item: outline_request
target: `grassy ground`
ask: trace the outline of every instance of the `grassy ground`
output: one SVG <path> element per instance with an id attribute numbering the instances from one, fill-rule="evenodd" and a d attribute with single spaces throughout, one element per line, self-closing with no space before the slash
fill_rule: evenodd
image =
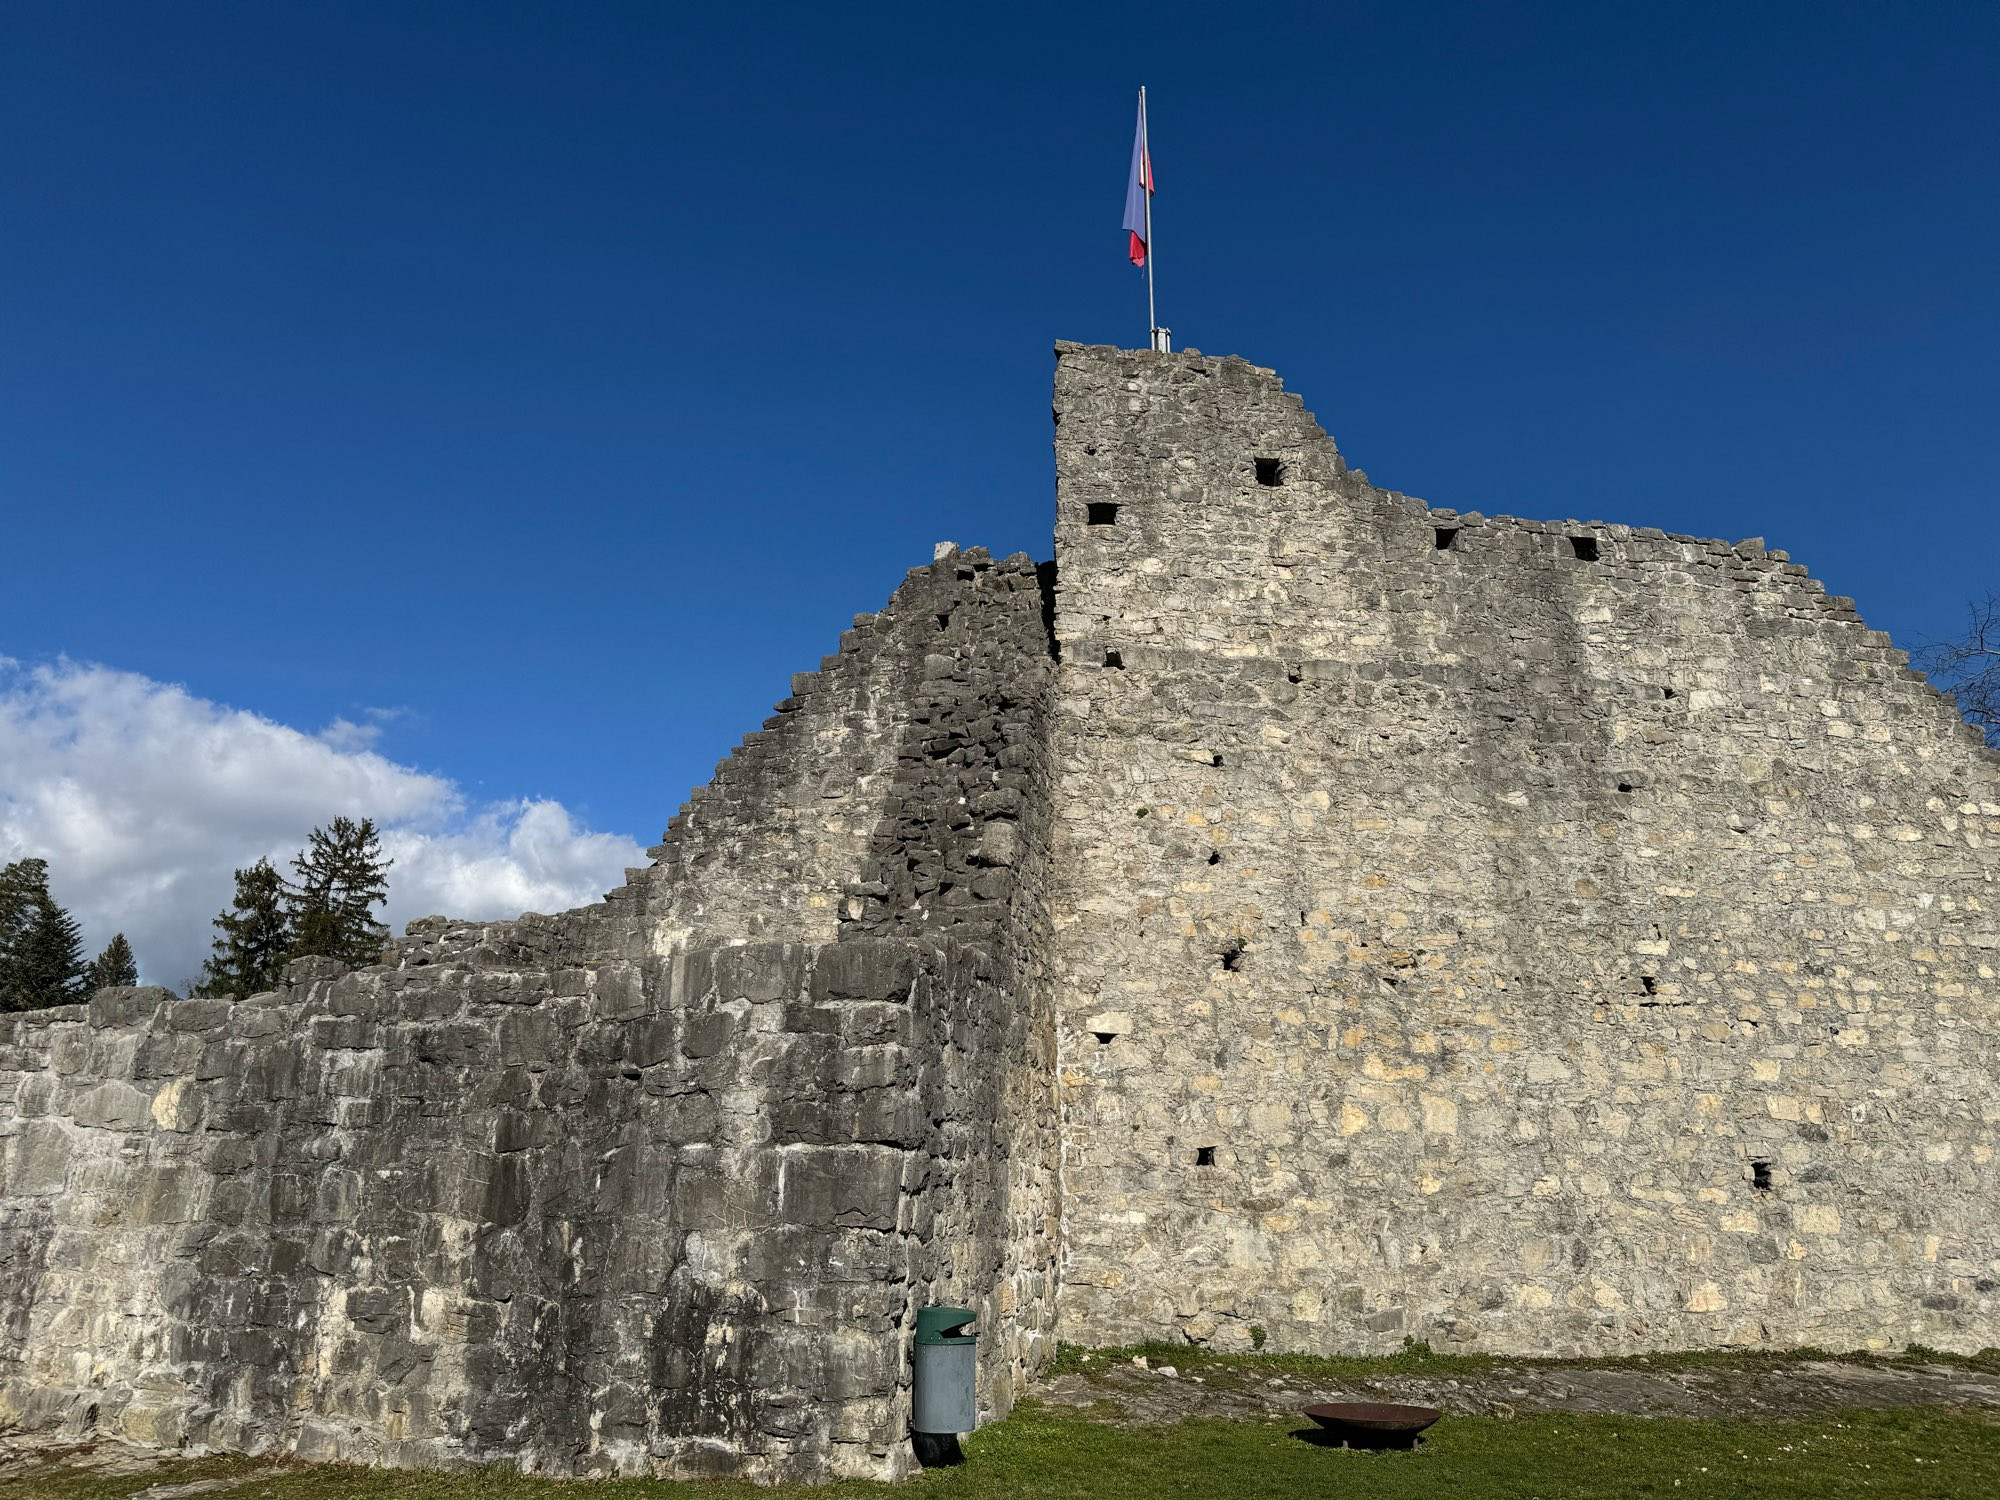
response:
<path id="1" fill-rule="evenodd" d="M 1913 1500 L 1991 1500 L 2000 1494 L 2000 1426 L 1989 1414 L 1925 1409 L 1844 1413 L 1832 1418 L 1768 1424 L 1556 1415 L 1516 1419 L 1446 1418 L 1415 1453 L 1366 1453 L 1316 1447 L 1294 1436 L 1290 1424 L 1202 1422 L 1124 1432 L 1029 1404 L 968 1440 L 964 1466 L 932 1471 L 905 1488 L 852 1483 L 807 1489 L 627 1481 L 560 1485 L 495 1470 L 419 1473 L 213 1460 L 171 1465 L 142 1477 L 100 1478 L 72 1471 L 0 1482 L 5 1500 L 121 1500 L 150 1485 L 211 1477 L 242 1478 L 221 1500 L 650 1500 L 889 1500 L 982 1500 L 1000 1496 L 1060 1500 L 1139 1500 L 1169 1495 L 1231 1500 L 1297 1497 L 1452 1500 L 1617 1500 L 1621 1497 L 1672 1496 L 1676 1500 L 1773 1500 L 1777 1497 L 1909 1497 Z"/>

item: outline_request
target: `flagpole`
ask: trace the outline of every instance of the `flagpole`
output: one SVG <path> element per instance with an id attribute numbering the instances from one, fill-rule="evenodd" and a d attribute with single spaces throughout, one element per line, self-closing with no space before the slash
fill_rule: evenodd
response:
<path id="1" fill-rule="evenodd" d="M 1153 177 L 1150 160 L 1146 90 L 1142 84 L 1139 93 L 1142 181 L 1146 230 L 1145 244 L 1148 287 L 1149 347 L 1157 351 L 1160 346 L 1154 291 L 1154 245 L 1151 206 Z"/>

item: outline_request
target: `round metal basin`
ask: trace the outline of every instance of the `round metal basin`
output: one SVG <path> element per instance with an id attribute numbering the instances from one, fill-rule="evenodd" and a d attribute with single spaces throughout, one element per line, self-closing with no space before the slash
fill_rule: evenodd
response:
<path id="1" fill-rule="evenodd" d="M 1326 1431 L 1327 1435 L 1355 1446 L 1382 1447 L 1408 1447 L 1414 1445 L 1418 1434 L 1440 1419 L 1442 1412 L 1431 1408 L 1385 1403 L 1358 1402 L 1354 1403 L 1326 1403 L 1304 1407 L 1304 1413 Z"/>

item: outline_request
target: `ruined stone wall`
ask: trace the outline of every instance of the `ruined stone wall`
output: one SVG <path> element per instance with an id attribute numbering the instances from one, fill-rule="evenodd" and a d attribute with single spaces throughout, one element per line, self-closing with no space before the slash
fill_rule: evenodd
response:
<path id="1" fill-rule="evenodd" d="M 776 934 L 828 941 L 836 931 L 840 894 L 861 875 L 870 837 L 882 820 L 893 779 L 908 688 L 920 675 L 925 644 L 936 631 L 932 598 L 941 582 L 927 569 L 915 569 L 881 613 L 859 616 L 818 670 L 793 674 L 790 691 L 759 730 L 750 733 L 671 819 L 662 844 L 648 851 L 652 866 L 628 872 L 628 886 L 612 898 L 641 901 L 657 947 L 664 951 L 694 936 L 750 938 Z"/>
<path id="2" fill-rule="evenodd" d="M 1619 525 L 1530 522 L 1440 511 L 1369 485 L 1270 373 L 1237 361 L 1062 346 L 1058 363 L 1056 947 L 1065 1118 L 1063 1336 L 1092 1344 L 1170 1335 L 1241 1349 L 1261 1327 L 1275 1348 L 1363 1351 L 1423 1338 L 1438 1346 L 1549 1353 L 1741 1344 L 1975 1348 L 2000 1342 L 2000 1227 L 1994 1178 L 2000 780 L 1995 759 L 1881 636 L 1782 554 Z"/>
<path id="3" fill-rule="evenodd" d="M 1045 758 L 1008 748 L 1042 744 L 1050 666 L 1043 598 L 1032 563 L 953 552 L 923 570 L 725 766 L 646 871 L 594 908 L 494 925 L 426 919 L 368 970 L 306 962 L 280 992 L 243 1002 L 179 1001 L 160 990 L 103 991 L 88 1005 L 0 1019 L 0 1426 L 181 1446 L 403 1464 L 501 1460 L 542 1472 L 892 1476 L 908 1469 L 909 1336 L 916 1307 L 936 1300 L 982 1309 L 984 1407 L 1001 1415 L 1045 1346 L 1055 1248 L 1052 1006 L 1006 908 L 1035 930 L 1048 878 Z M 842 901 L 855 919 L 833 940 Z"/>
<path id="4" fill-rule="evenodd" d="M 1006 1212 L 1000 1189 L 966 1165 L 998 1123 L 1005 1073 L 988 1051 L 1010 1024 L 972 952 L 947 945 L 864 939 L 840 945 L 767 944 L 693 948 L 668 959 L 539 968 L 392 968 L 318 977 L 252 1002 L 176 1001 L 162 991 L 104 991 L 86 1008 L 7 1017 L 0 1035 L 9 1117 L 1 1218 L 8 1321 L 0 1401 L 15 1422 L 159 1443 L 401 1464 L 500 1459 L 545 1472 L 750 1473 L 774 1477 L 893 1472 L 905 1462 L 907 1332 L 916 1302 L 1000 1261 L 996 1243 L 962 1271 L 963 1244 L 937 1232 L 965 1197 L 997 1227 Z"/>
<path id="5" fill-rule="evenodd" d="M 489 925 L 425 919 L 368 970 L 304 964 L 282 991 L 231 1006 L 135 989 L 0 1021 L 0 1427 L 404 1464 L 499 1460 L 546 1472 L 891 1476 L 907 1471 L 911 1319 L 932 1301 L 980 1310 L 982 1412 L 1001 1416 L 1060 1334 L 1090 1344 L 1169 1335 L 1229 1346 L 1360 1351 L 1419 1337 L 1445 1347 L 1559 1353 L 1716 1345 L 2000 1344 L 1994 1170 L 2000 765 L 1883 638 L 1780 553 L 1595 522 L 1551 525 L 1438 510 L 1367 484 L 1271 374 L 1238 361 L 1062 346 L 1057 373 L 1057 566 L 942 545 L 717 771 L 626 885 L 581 911 Z"/>

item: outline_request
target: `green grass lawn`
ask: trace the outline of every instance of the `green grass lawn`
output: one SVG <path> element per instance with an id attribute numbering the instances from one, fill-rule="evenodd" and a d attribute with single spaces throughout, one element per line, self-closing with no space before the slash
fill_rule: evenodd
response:
<path id="1" fill-rule="evenodd" d="M 863 1484 L 771 1489 L 739 1484 L 626 1481 L 568 1483 L 530 1480 L 502 1470 L 419 1473 L 210 1460 L 173 1464 L 143 1476 L 107 1479 L 71 1471 L 0 1482 L 7 1500 L 120 1500 L 149 1485 L 214 1476 L 244 1477 L 225 1500 L 751 1500 L 904 1496 L 972 1500 L 1001 1496 L 1085 1500 L 1165 1496 L 1238 1497 L 1366 1497 L 1370 1500 L 1514 1500 L 1654 1496 L 1688 1500 L 1758 1500 L 1762 1497 L 1964 1497 L 1975 1500 L 2000 1498 L 2000 1426 L 1988 1414 L 1926 1409 L 1842 1413 L 1835 1417 L 1767 1424 L 1547 1414 L 1511 1420 L 1447 1417 L 1415 1453 L 1367 1453 L 1315 1447 L 1290 1435 L 1295 1424 L 1206 1421 L 1127 1431 L 1030 1405 L 968 1439 L 964 1466 L 932 1471 L 905 1488 Z"/>

